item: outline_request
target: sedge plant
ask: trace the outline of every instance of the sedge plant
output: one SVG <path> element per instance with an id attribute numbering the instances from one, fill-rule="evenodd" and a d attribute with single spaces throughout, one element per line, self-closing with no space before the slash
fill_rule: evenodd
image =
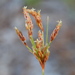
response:
<path id="1" fill-rule="evenodd" d="M 30 52 L 34 55 L 39 62 L 42 69 L 42 75 L 44 75 L 45 65 L 45 64 L 49 57 L 50 53 L 49 49 L 50 47 L 50 45 L 55 38 L 58 33 L 58 31 L 59 31 L 62 24 L 62 21 L 58 21 L 58 23 L 50 36 L 50 40 L 48 40 L 48 25 L 49 17 L 47 17 L 47 21 L 46 34 L 46 39 L 44 39 L 44 30 L 42 22 L 41 17 L 40 11 L 37 11 L 36 13 L 35 9 L 31 8 L 33 9 L 27 9 L 27 5 L 26 8 L 24 5 L 23 9 L 23 13 L 25 18 L 25 26 L 28 32 L 28 36 L 31 43 L 32 44 L 32 48 L 30 48 L 26 42 L 26 38 L 22 33 L 16 26 L 15 28 L 16 32 L 18 35 L 20 39 L 27 48 L 29 51 Z M 34 29 L 33 25 L 31 17 L 30 19 L 30 14 L 33 16 L 36 21 L 37 24 L 40 29 L 38 32 L 38 38 L 35 40 L 34 41 L 33 34 L 33 27 Z M 46 40 L 46 43 L 44 43 L 44 40 Z"/>

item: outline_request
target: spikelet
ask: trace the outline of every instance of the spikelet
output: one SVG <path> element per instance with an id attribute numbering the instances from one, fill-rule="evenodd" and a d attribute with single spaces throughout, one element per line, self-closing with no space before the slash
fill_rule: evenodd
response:
<path id="1" fill-rule="evenodd" d="M 43 41 L 43 34 L 39 29 L 38 33 L 38 37 L 40 41 Z"/>
<path id="2" fill-rule="evenodd" d="M 40 41 L 41 42 L 40 40 L 36 39 L 35 44 L 36 44 L 36 48 L 39 49 L 41 45 Z"/>
<path id="3" fill-rule="evenodd" d="M 20 30 L 17 29 L 19 28 L 15 27 L 16 32 L 20 39 L 23 43 L 26 47 L 27 46 L 26 41 L 26 39 Z"/>
<path id="4" fill-rule="evenodd" d="M 32 30 L 28 30 L 28 35 L 30 39 L 32 35 Z"/>
<path id="5" fill-rule="evenodd" d="M 56 27 L 53 31 L 50 37 L 50 42 L 52 42 L 54 40 L 58 33 L 62 24 L 62 21 L 58 21 L 58 25 Z"/>
<path id="6" fill-rule="evenodd" d="M 32 21 L 29 15 L 29 13 L 28 13 L 26 8 L 28 7 L 24 7 L 23 10 L 24 16 L 26 19 L 26 24 L 25 24 L 27 27 L 27 24 L 29 29 L 33 29 L 33 26 Z"/>
<path id="7" fill-rule="evenodd" d="M 36 12 L 34 8 L 30 9 L 26 9 L 26 7 L 23 8 L 24 13 L 27 12 L 31 14 L 33 16 L 34 16 L 35 19 L 39 27 L 42 31 L 44 31 L 41 19 L 40 11 Z"/>
<path id="8" fill-rule="evenodd" d="M 31 19 L 28 12 L 27 13 L 27 9 L 26 8 L 28 7 L 24 7 L 23 9 L 24 17 L 26 18 L 26 22 L 25 26 L 28 31 L 28 35 L 30 39 L 31 35 L 32 37 L 33 31 L 32 32 L 33 27 L 32 20 Z"/>

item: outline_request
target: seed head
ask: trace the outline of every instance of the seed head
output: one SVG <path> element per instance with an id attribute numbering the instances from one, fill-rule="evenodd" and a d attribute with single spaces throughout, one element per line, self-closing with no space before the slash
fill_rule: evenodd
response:
<path id="1" fill-rule="evenodd" d="M 62 24 L 62 21 L 58 21 L 58 25 L 56 27 L 53 31 L 50 37 L 50 42 L 48 42 L 47 38 L 48 40 L 48 24 L 47 27 L 47 31 L 46 35 L 47 33 L 46 38 L 46 44 L 44 44 L 44 29 L 42 23 L 40 11 L 36 12 L 34 8 L 30 9 L 29 8 L 28 10 L 26 5 L 23 9 L 24 16 L 26 20 L 25 22 L 25 26 L 28 32 L 28 36 L 32 45 L 32 49 L 27 45 L 26 40 L 26 39 L 20 30 L 17 29 L 17 27 L 15 27 L 16 32 L 18 35 L 20 39 L 23 43 L 28 49 L 36 58 L 36 60 L 37 58 L 39 62 L 43 70 L 44 70 L 46 61 L 48 60 L 50 54 L 49 47 L 50 49 L 50 44 L 55 38 L 58 33 L 58 31 L 59 31 Z M 36 39 L 36 42 L 33 38 L 33 25 L 32 20 L 30 16 L 30 14 L 34 17 L 37 23 L 37 24 L 40 29 L 40 31 L 38 31 L 38 39 Z"/>
<path id="2" fill-rule="evenodd" d="M 38 33 L 38 37 L 40 41 L 43 41 L 43 34 L 39 29 Z"/>
<path id="3" fill-rule="evenodd" d="M 62 21 L 58 21 L 58 25 L 56 27 L 53 31 L 50 37 L 50 42 L 52 42 L 54 40 L 58 33 L 62 24 Z"/>
<path id="4" fill-rule="evenodd" d="M 26 41 L 26 39 L 20 30 L 17 29 L 19 28 L 15 27 L 16 32 L 20 39 L 23 43 L 26 47 L 27 46 Z"/>
<path id="5" fill-rule="evenodd" d="M 28 7 L 24 7 L 23 10 L 24 16 L 26 19 L 26 25 L 25 23 L 26 27 L 28 24 L 28 29 L 33 29 L 33 26 L 32 21 L 29 15 L 29 13 L 28 13 L 26 8 Z"/>
<path id="6" fill-rule="evenodd" d="M 44 31 L 41 19 L 40 11 L 36 12 L 35 9 L 31 8 L 33 9 L 28 9 L 24 7 L 23 10 L 25 14 L 25 10 L 28 14 L 29 12 L 33 17 L 34 15 L 35 21 L 36 19 L 37 24 L 42 31 Z"/>

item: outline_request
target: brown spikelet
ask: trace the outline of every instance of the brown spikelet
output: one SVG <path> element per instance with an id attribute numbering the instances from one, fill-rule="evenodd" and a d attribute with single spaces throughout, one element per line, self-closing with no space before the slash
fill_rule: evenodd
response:
<path id="1" fill-rule="evenodd" d="M 28 30 L 28 35 L 30 39 L 32 35 L 32 30 Z"/>
<path id="2" fill-rule="evenodd" d="M 38 37 L 40 41 L 43 41 L 43 33 L 40 31 L 38 31 Z"/>
<path id="3" fill-rule="evenodd" d="M 26 45 L 27 45 L 25 41 L 26 41 L 26 39 L 23 35 L 22 32 L 17 29 L 17 27 L 15 27 L 16 32 L 20 39 L 26 47 Z"/>
<path id="4" fill-rule="evenodd" d="M 39 57 L 42 57 L 42 53 L 39 49 L 38 53 Z"/>
<path id="5" fill-rule="evenodd" d="M 25 11 L 29 13 L 33 16 L 34 16 L 35 19 L 39 27 L 42 31 L 44 31 L 41 19 L 40 11 L 36 12 L 36 11 L 33 10 L 35 9 L 29 9 L 23 8 L 24 14 L 25 12 Z"/>
<path id="6" fill-rule="evenodd" d="M 58 21 L 58 25 L 56 27 L 53 31 L 50 38 L 50 41 L 53 41 L 57 35 L 59 30 L 60 30 L 61 24 L 62 26 L 62 21 Z"/>
<path id="7" fill-rule="evenodd" d="M 42 68 L 43 70 L 45 68 L 45 64 L 49 57 L 48 55 L 45 56 L 44 54 L 44 57 L 41 57 L 41 61 L 39 61 Z M 43 55 L 43 54 L 42 53 L 42 55 Z"/>
<path id="8" fill-rule="evenodd" d="M 24 16 L 26 19 L 26 24 L 24 25 L 28 25 L 27 28 L 27 29 L 31 29 L 32 31 L 33 27 L 32 20 L 31 19 L 28 12 L 27 11 L 26 7 L 24 7 L 23 10 Z"/>
<path id="9" fill-rule="evenodd" d="M 40 41 L 38 39 L 34 42 L 36 42 L 36 48 L 39 49 L 41 45 Z"/>

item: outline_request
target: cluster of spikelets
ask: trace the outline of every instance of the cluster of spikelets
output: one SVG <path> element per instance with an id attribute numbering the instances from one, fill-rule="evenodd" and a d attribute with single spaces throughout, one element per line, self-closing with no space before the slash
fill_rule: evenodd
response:
<path id="1" fill-rule="evenodd" d="M 35 9 L 31 8 L 33 9 L 27 9 L 27 7 L 24 7 L 23 10 L 24 16 L 26 20 L 25 22 L 25 26 L 28 32 L 28 36 L 30 41 L 32 45 L 32 49 L 27 45 L 26 40 L 26 39 L 22 33 L 22 32 L 17 29 L 17 27 L 15 27 L 15 29 L 20 39 L 23 43 L 28 49 L 38 60 L 42 68 L 43 69 L 44 69 L 46 61 L 48 60 L 50 53 L 49 49 L 51 42 L 55 39 L 56 35 L 57 35 L 62 23 L 62 21 L 58 21 L 58 23 L 56 27 L 53 31 L 50 37 L 50 41 L 49 42 L 47 41 L 45 45 L 44 42 L 44 30 L 41 19 L 40 11 L 36 12 Z M 30 13 L 35 19 L 37 24 L 40 29 L 38 32 L 38 39 L 34 40 L 33 37 L 33 27 L 34 29 L 32 21 L 29 15 Z M 48 39 L 48 28 L 47 31 L 47 35 L 46 39 Z"/>

